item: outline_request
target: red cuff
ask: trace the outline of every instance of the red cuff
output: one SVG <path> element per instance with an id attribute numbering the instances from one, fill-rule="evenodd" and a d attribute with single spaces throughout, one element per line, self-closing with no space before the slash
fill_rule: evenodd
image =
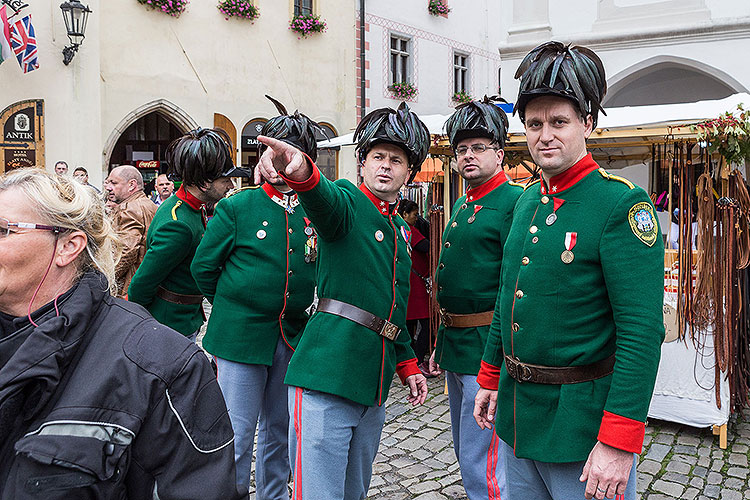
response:
<path id="1" fill-rule="evenodd" d="M 499 377 L 501 368 L 490 364 L 482 360 L 480 370 L 477 376 L 477 382 L 482 388 L 490 390 L 497 391 L 499 387 Z"/>
<path id="2" fill-rule="evenodd" d="M 315 163 L 304 152 L 303 155 L 312 167 L 312 172 L 309 178 L 303 181 L 294 181 L 285 176 L 282 172 L 278 172 L 279 176 L 283 179 L 289 187 L 298 192 L 308 191 L 314 188 L 320 181 L 320 172 Z"/>
<path id="3" fill-rule="evenodd" d="M 605 411 L 604 412 L 598 436 L 599 441 L 612 447 L 637 454 L 641 454 L 645 433 L 645 423 Z"/>
<path id="4" fill-rule="evenodd" d="M 412 375 L 420 374 L 421 372 L 418 367 L 416 358 L 412 358 L 401 362 L 396 365 L 396 371 L 403 385 L 406 383 L 406 378 Z"/>

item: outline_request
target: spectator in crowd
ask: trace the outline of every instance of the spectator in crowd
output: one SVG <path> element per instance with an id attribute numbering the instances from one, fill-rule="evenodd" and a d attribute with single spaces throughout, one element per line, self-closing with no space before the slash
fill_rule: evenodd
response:
<path id="1" fill-rule="evenodd" d="M 77 180 L 84 185 L 89 187 L 94 190 L 97 194 L 101 194 L 100 190 L 88 182 L 89 176 L 86 168 L 82 166 L 77 166 L 74 170 L 73 177 Z"/>
<path id="2" fill-rule="evenodd" d="M 164 201 L 171 196 L 174 190 L 174 183 L 170 180 L 166 174 L 161 174 L 156 178 L 155 187 L 155 192 L 151 199 L 158 206 Z"/>
<path id="3" fill-rule="evenodd" d="M 219 384 L 228 406 L 235 435 L 235 458 L 239 484 L 250 485 L 255 431 L 258 426 L 258 444 L 255 461 L 256 499 L 261 500 L 289 500 L 287 485 L 290 472 L 288 449 L 289 414 L 287 397 L 288 389 L 284 382 L 288 364 L 308 317 L 307 310 L 312 302 L 315 284 L 317 237 L 295 193 L 281 179 L 277 183 L 237 190 L 218 203 L 191 265 L 193 275 L 200 289 L 213 306 L 202 345 L 216 360 Z M 317 152 L 315 137 L 319 126 L 302 114 L 287 115 L 282 105 L 281 114 L 265 123 L 262 134 L 293 144 L 314 159 Z"/>
<path id="4" fill-rule="evenodd" d="M 62 160 L 55 163 L 54 170 L 57 175 L 67 175 L 68 171 L 68 165 L 64 160 L 63 162 Z"/>
<path id="5" fill-rule="evenodd" d="M 99 197 L 75 181 L 34 168 L 15 170 L 0 178 L 0 362 L 0 500 L 136 499 L 169 498 L 219 500 L 247 498 L 247 491 L 235 486 L 231 423 L 211 366 L 202 351 L 171 329 L 156 322 L 142 307 L 112 297 L 117 240 Z"/>
<path id="6" fill-rule="evenodd" d="M 206 204 L 218 202 L 233 186 L 230 176 L 243 175 L 232 163 L 229 140 L 225 133 L 212 129 L 197 129 L 187 133 L 170 144 L 166 152 L 171 172 L 182 180 L 182 184 L 173 197 L 169 198 L 159 206 L 147 236 L 147 251 L 141 264 L 131 281 L 128 294 L 130 299 L 146 307 L 157 320 L 194 340 L 204 320 L 202 305 L 203 297 L 189 269 L 196 249 L 202 238 L 207 223 Z"/>
<path id="7" fill-rule="evenodd" d="M 410 290 L 407 308 L 406 324 L 412 340 L 412 347 L 415 352 L 419 367 L 423 374 L 429 377 L 433 376 L 426 365 L 425 356 L 429 353 L 431 333 L 429 323 L 429 296 L 431 289 L 431 281 L 429 269 L 429 239 L 416 226 L 419 213 L 418 206 L 413 200 L 402 200 L 398 209 L 399 213 L 409 226 L 410 230 L 409 240 L 412 248 L 411 258 L 412 262 L 410 277 Z"/>
<path id="8" fill-rule="evenodd" d="M 116 267 L 115 276 L 117 287 L 117 296 L 121 298 L 127 298 L 127 290 L 132 278 L 144 257 L 146 250 L 146 237 L 149 226 L 156 212 L 156 206 L 148 199 L 143 190 L 143 179 L 141 173 L 134 166 L 124 165 L 113 168 L 105 182 L 108 198 L 118 204 L 117 208 L 113 213 L 114 224 L 123 244 L 123 253 Z"/>

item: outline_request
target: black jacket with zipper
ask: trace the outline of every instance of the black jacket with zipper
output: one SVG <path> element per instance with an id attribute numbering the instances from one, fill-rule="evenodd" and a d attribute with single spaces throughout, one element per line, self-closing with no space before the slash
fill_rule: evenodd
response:
<path id="1" fill-rule="evenodd" d="M 57 310 L 52 302 L 31 315 L 36 327 L 25 318 L 0 317 L 0 500 L 113 499 L 151 500 L 156 488 L 160 500 L 195 499 L 247 499 L 247 492 L 235 486 L 233 434 L 226 407 L 210 364 L 200 348 L 180 334 L 156 322 L 142 307 L 110 296 L 103 275 L 89 271 L 76 285 L 57 300 Z"/>

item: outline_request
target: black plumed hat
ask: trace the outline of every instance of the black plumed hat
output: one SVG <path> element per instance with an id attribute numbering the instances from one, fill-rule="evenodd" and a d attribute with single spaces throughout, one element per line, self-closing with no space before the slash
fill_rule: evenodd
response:
<path id="1" fill-rule="evenodd" d="M 187 133 L 171 142 L 166 151 L 166 159 L 169 165 L 168 175 L 172 180 L 180 180 L 187 185 L 198 186 L 203 186 L 221 177 L 229 176 L 236 169 L 232 161 L 229 136 L 222 129 L 210 129 L 198 128 Z"/>
<path id="2" fill-rule="evenodd" d="M 459 105 L 444 125 L 451 144 L 454 149 L 459 142 L 468 138 L 485 137 L 500 145 L 500 148 L 504 148 L 509 124 L 506 113 L 495 103 L 507 101 L 497 96 L 485 96 L 482 100 L 472 101 Z"/>
<path id="3" fill-rule="evenodd" d="M 285 142 L 299 149 L 307 155 L 315 162 L 317 158 L 317 141 L 315 135 L 316 131 L 327 137 L 325 131 L 320 127 L 318 123 L 298 111 L 291 115 L 287 111 L 285 107 L 278 101 L 270 96 L 266 95 L 265 97 L 272 101 L 276 107 L 280 115 L 273 118 L 267 121 L 262 128 L 261 135 L 274 138 Z"/>
<path id="4" fill-rule="evenodd" d="M 601 106 L 607 89 L 605 72 L 603 64 L 599 57 L 590 49 L 580 46 L 565 45 L 559 42 L 551 41 L 538 46 L 528 53 L 519 66 L 514 77 L 521 80 L 518 98 L 513 112 L 518 111 L 521 120 L 525 122 L 525 107 L 532 98 L 548 95 L 562 97 L 572 100 L 584 117 L 590 113 L 596 126 L 599 111 L 606 115 Z"/>
<path id="5" fill-rule="evenodd" d="M 360 162 L 364 161 L 367 154 L 374 145 L 382 143 L 390 143 L 403 149 L 407 154 L 411 172 L 410 182 L 420 169 L 429 152 L 430 142 L 430 134 L 425 124 L 411 111 L 406 103 L 402 101 L 397 110 L 387 107 L 374 110 L 366 115 L 361 121 L 354 132 L 354 139 L 357 145 L 358 157 Z"/>

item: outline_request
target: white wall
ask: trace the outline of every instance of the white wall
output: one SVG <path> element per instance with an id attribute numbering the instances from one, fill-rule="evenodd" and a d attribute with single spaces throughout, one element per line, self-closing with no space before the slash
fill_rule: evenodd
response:
<path id="1" fill-rule="evenodd" d="M 31 14 L 37 37 L 39 69 L 24 75 L 15 60 L 7 60 L 0 67 L 0 110 L 16 102 L 27 99 L 44 99 L 45 148 L 46 166 L 51 170 L 57 160 L 65 160 L 69 165 L 70 175 L 76 165 L 85 165 L 89 171 L 91 184 L 100 185 L 98 146 L 101 142 L 99 63 L 98 47 L 100 36 L 100 23 L 94 18 L 89 24 L 84 43 L 72 63 L 66 67 L 62 62 L 62 48 L 69 43 L 59 5 L 54 2 L 50 4 L 42 2 L 29 7 L 22 12 L 23 16 Z M 89 0 L 88 4 L 95 13 L 99 11 L 100 0 Z"/>
<path id="2" fill-rule="evenodd" d="M 46 149 L 47 167 L 51 169 L 57 159 L 65 159 L 72 168 L 80 163 L 88 167 L 91 184 L 99 186 L 106 172 L 104 148 L 117 134 L 115 128 L 137 109 L 154 100 L 164 99 L 176 106 L 195 124 L 213 127 L 214 112 L 231 118 L 240 136 L 244 123 L 253 118 L 275 116 L 276 109 L 263 95 L 267 93 L 283 102 L 291 112 L 298 108 L 313 119 L 330 123 L 342 134 L 355 126 L 355 74 L 354 3 L 350 0 L 328 0 L 319 2 L 319 13 L 328 24 L 328 31 L 300 40 L 288 29 L 292 2 L 275 0 L 258 2 L 262 15 L 253 23 L 232 18 L 228 20 L 217 10 L 215 1 L 193 0 L 180 18 L 174 18 L 142 6 L 135 0 L 106 1 L 86 0 L 92 10 L 84 43 L 70 66 L 63 66 L 61 50 L 68 41 L 58 3 L 35 2 L 23 12 L 31 12 L 37 34 L 40 69 L 23 76 L 16 63 L 11 60 L 0 66 L 0 109 L 21 99 L 40 98 L 45 100 Z"/>
<path id="3" fill-rule="evenodd" d="M 471 95 L 476 98 L 497 93 L 498 81 L 497 71 L 500 63 L 497 47 L 500 40 L 500 32 L 495 28 L 501 13 L 498 3 L 485 0 L 474 2 L 449 1 L 452 10 L 447 17 L 429 15 L 426 2 L 415 2 L 371 0 L 366 3 L 369 27 L 366 39 L 370 44 L 366 56 L 371 66 L 365 75 L 371 83 L 366 95 L 370 100 L 369 110 L 384 106 L 395 107 L 400 102 L 390 97 L 388 90 L 389 35 L 391 31 L 412 37 L 414 47 L 412 64 L 415 83 L 420 91 L 417 99 L 408 105 L 419 114 L 449 114 L 453 110 L 451 100 L 453 92 L 453 57 L 454 49 L 470 55 L 469 70 Z"/>

